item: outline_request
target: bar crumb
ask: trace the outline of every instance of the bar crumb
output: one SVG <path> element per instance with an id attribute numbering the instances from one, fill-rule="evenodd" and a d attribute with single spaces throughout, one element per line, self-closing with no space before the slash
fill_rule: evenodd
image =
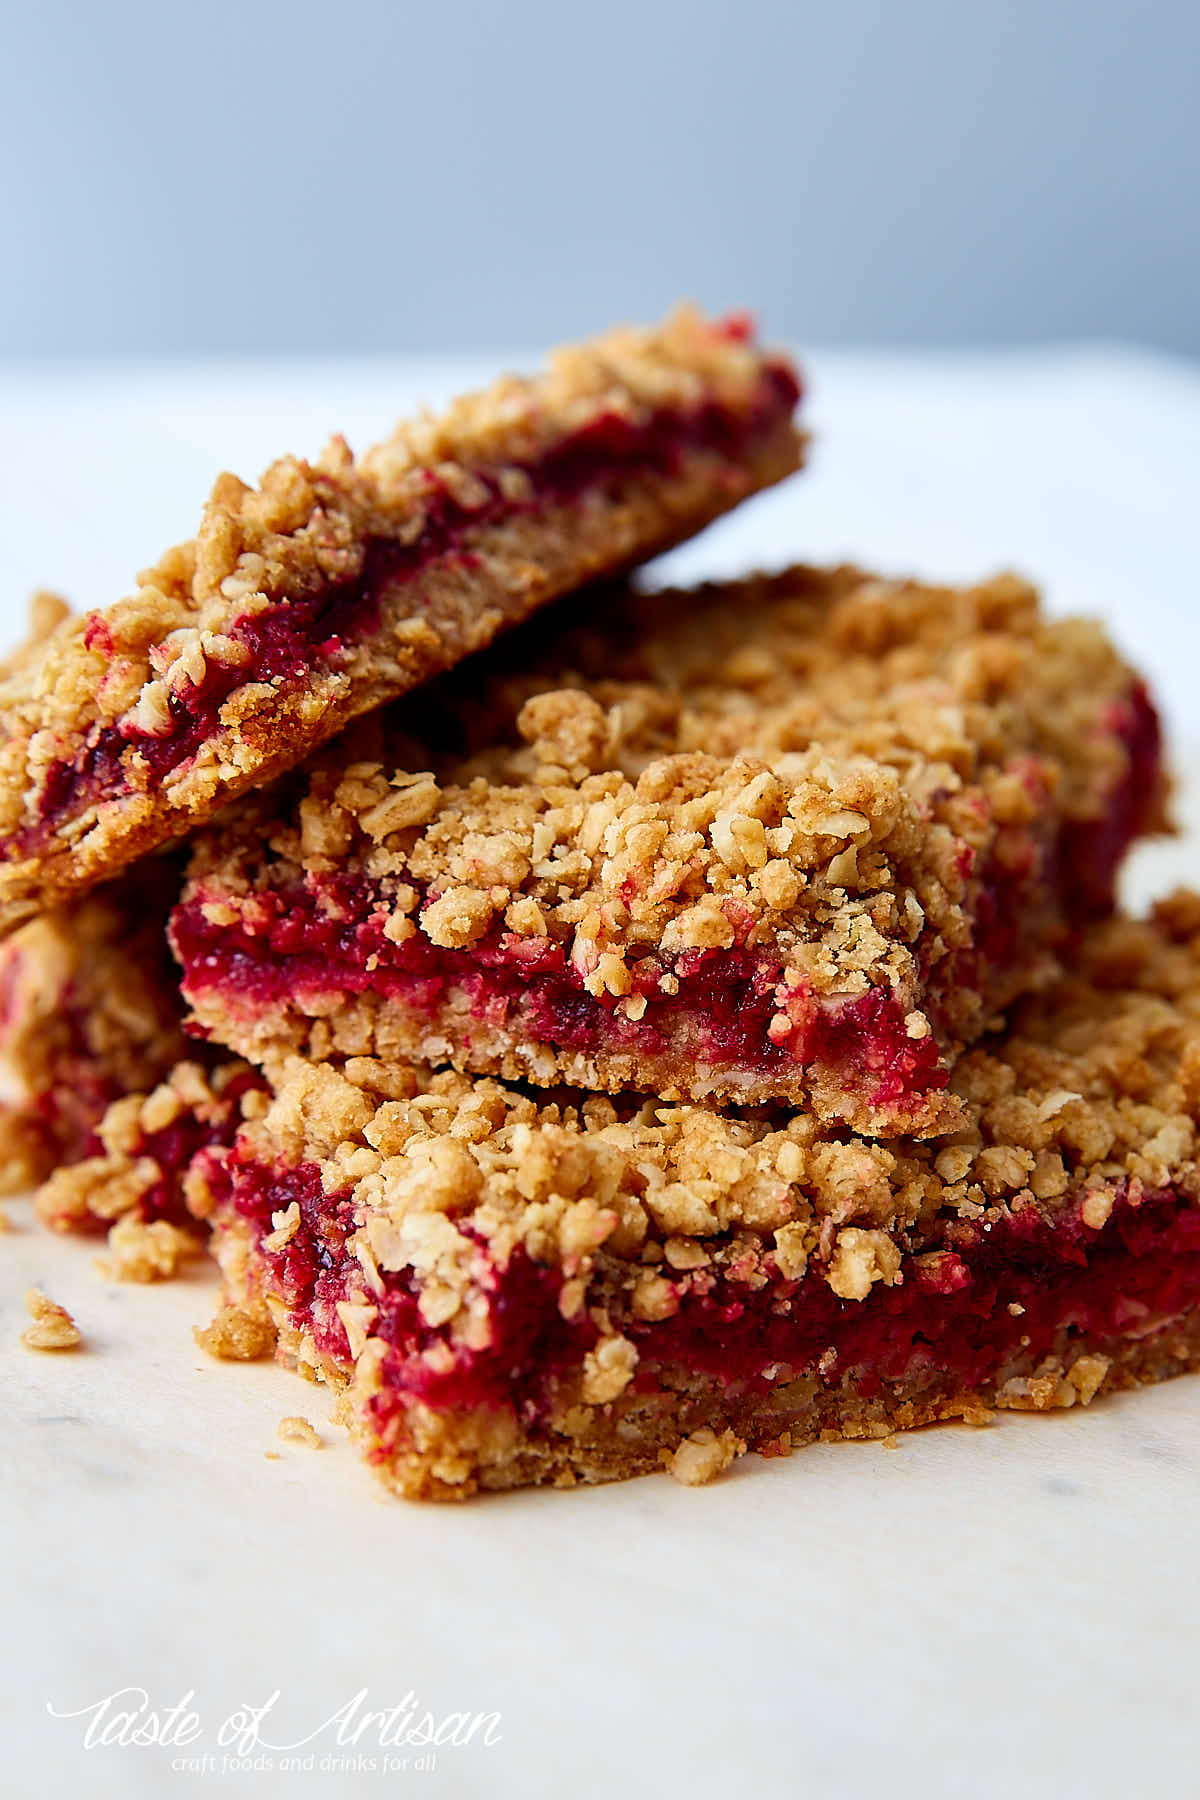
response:
<path id="1" fill-rule="evenodd" d="M 682 1485 L 702 1485 L 714 1479 L 738 1456 L 745 1453 L 746 1445 L 729 1428 L 717 1435 L 711 1428 L 705 1427 L 694 1432 L 680 1444 L 673 1454 L 665 1459 L 669 1473 Z"/>
<path id="2" fill-rule="evenodd" d="M 40 1289 L 32 1288 L 25 1294 L 25 1305 L 33 1323 L 22 1335 L 21 1342 L 28 1349 L 38 1351 L 56 1351 L 73 1350 L 80 1346 L 82 1335 L 73 1317 L 65 1308 L 49 1299 Z"/>
<path id="3" fill-rule="evenodd" d="M 277 1433 L 280 1440 L 316 1450 L 322 1446 L 322 1438 L 310 1422 L 302 1416 L 287 1416 L 280 1420 Z"/>
<path id="4" fill-rule="evenodd" d="M 203 1248 L 194 1235 L 163 1219 L 145 1223 L 131 1215 L 117 1221 L 110 1229 L 107 1240 L 110 1256 L 97 1259 L 97 1268 L 108 1280 L 147 1283 L 176 1278 L 182 1263 L 200 1254 Z"/>
<path id="5" fill-rule="evenodd" d="M 277 1335 L 266 1313 L 230 1304 L 222 1308 L 208 1327 L 194 1329 L 194 1339 L 198 1346 L 217 1359 L 249 1361 L 262 1359 L 272 1355 Z"/>

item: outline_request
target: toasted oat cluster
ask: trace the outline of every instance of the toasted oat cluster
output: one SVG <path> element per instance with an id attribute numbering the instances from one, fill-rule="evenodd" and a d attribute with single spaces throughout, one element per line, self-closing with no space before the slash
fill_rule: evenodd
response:
<path id="1" fill-rule="evenodd" d="M 713 323 L 684 308 L 655 330 L 620 330 L 557 354 L 542 379 L 506 378 L 484 393 L 461 399 L 443 416 L 404 426 L 357 461 L 339 439 L 313 464 L 285 457 L 252 489 L 230 474 L 218 479 L 197 534 L 144 573 L 135 592 L 107 610 L 60 622 L 38 654 L 16 657 L 0 681 L 0 928 L 9 928 L 42 905 L 86 890 L 152 848 L 182 836 L 232 798 L 293 766 L 351 719 L 458 661 L 547 600 L 598 574 L 624 568 L 676 542 L 799 464 L 804 443 L 791 422 L 799 388 L 788 360 L 759 350 L 742 318 Z"/>
<path id="2" fill-rule="evenodd" d="M 259 1062 L 287 1054 L 432 1061 L 533 1083 L 750 1104 L 783 1100 L 867 1134 L 935 1134 L 958 1128 L 963 1104 L 948 1085 L 951 1059 L 1017 997 L 1047 980 L 1066 934 L 1111 906 L 1114 869 L 1132 837 L 1162 820 L 1157 719 L 1140 681 L 1092 621 L 1045 622 L 1033 589 L 1010 575 L 962 590 L 800 567 L 748 582 L 671 593 L 610 592 L 582 626 L 560 614 L 349 734 L 304 772 L 199 836 L 172 935 L 195 1020 L 211 1039 Z"/>
<path id="3" fill-rule="evenodd" d="M 125 1092 L 143 1089 L 163 1076 L 187 1050 L 177 976 L 165 940 L 165 917 L 180 885 L 177 865 L 158 859 L 139 870 L 136 879 L 118 880 L 72 905 L 61 906 L 30 920 L 0 946 L 0 1193 L 19 1193 L 44 1177 L 58 1164 L 73 1162 L 99 1146 L 95 1131 L 107 1106 Z"/>
<path id="4" fill-rule="evenodd" d="M 1178 894 L 1146 922 L 1108 921 L 1090 927 L 1069 972 L 1053 990 L 1023 1002 L 1008 1032 L 961 1057 L 953 1076 L 964 1119 L 952 1139 L 871 1141 L 821 1126 L 811 1113 L 723 1115 L 703 1107 L 565 1093 L 537 1100 L 492 1080 L 353 1058 L 338 1067 L 288 1059 L 235 1138 L 200 1148 L 180 1176 L 190 1210 L 210 1225 L 237 1319 L 277 1331 L 281 1356 L 336 1388 L 345 1418 L 384 1477 L 407 1495 L 444 1498 L 532 1482 L 595 1481 L 667 1465 L 684 1481 L 702 1480 L 747 1446 L 777 1455 L 820 1436 L 868 1437 L 950 1416 L 981 1420 L 992 1406 L 1040 1409 L 1088 1402 L 1103 1389 L 1175 1373 L 1200 1361 L 1200 1162 L 1200 895 Z"/>

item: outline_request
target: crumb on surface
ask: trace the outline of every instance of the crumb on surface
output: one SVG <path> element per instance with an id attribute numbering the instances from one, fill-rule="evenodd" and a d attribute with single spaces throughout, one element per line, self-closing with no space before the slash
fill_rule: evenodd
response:
<path id="1" fill-rule="evenodd" d="M 282 1441 L 313 1449 L 322 1447 L 322 1439 L 309 1420 L 302 1416 L 285 1416 L 279 1423 L 277 1435 Z"/>
<path id="2" fill-rule="evenodd" d="M 769 1440 L 758 1446 L 759 1454 L 767 1459 L 786 1458 L 791 1456 L 795 1450 L 791 1430 L 784 1429 L 775 1439 Z"/>
<path id="3" fill-rule="evenodd" d="M 156 1220 L 146 1224 L 134 1216 L 127 1216 L 114 1223 L 107 1236 L 109 1256 L 98 1260 L 97 1267 L 110 1280 L 146 1283 L 174 1278 L 183 1263 L 200 1254 L 202 1247 L 195 1236 L 166 1220 Z"/>
<path id="4" fill-rule="evenodd" d="M 273 1326 L 264 1312 L 236 1305 L 229 1305 L 222 1308 L 208 1327 L 195 1329 L 193 1335 L 198 1346 L 217 1359 L 224 1360 L 251 1361 L 264 1359 L 273 1353 L 276 1336 Z"/>
<path id="5" fill-rule="evenodd" d="M 1094 1354 L 1086 1354 L 1077 1358 L 1068 1371 L 1067 1378 L 1076 1391 L 1080 1404 L 1088 1406 L 1108 1377 L 1112 1364 L 1110 1357 Z"/>
<path id="6" fill-rule="evenodd" d="M 729 1428 L 718 1434 L 707 1426 L 691 1433 L 666 1460 L 666 1467 L 674 1479 L 684 1485 L 703 1485 L 714 1479 L 737 1457 L 745 1453 L 747 1445 Z"/>
<path id="7" fill-rule="evenodd" d="M 72 1350 L 80 1345 L 82 1335 L 72 1315 L 38 1288 L 31 1288 L 25 1295 L 26 1309 L 33 1322 L 22 1335 L 21 1341 L 26 1348 L 39 1351 L 53 1351 Z"/>

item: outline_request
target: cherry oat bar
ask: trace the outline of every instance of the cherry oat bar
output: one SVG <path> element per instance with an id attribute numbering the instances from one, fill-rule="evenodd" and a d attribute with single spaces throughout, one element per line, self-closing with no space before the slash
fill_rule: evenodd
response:
<path id="1" fill-rule="evenodd" d="M 27 922 L 0 946 L 0 1192 L 20 1192 L 41 1179 L 58 1163 L 74 1161 L 99 1147 L 95 1130 L 107 1106 L 128 1091 L 143 1090 L 161 1078 L 187 1049 L 177 977 L 167 946 L 164 921 L 180 885 L 177 866 L 154 858 L 132 875 L 106 886 L 73 905 L 61 906 Z"/>
<path id="2" fill-rule="evenodd" d="M 234 1060 L 211 1066 L 179 1061 L 151 1092 L 126 1093 L 110 1105 L 96 1128 L 86 1158 L 55 1169 L 37 1190 L 37 1216 L 54 1231 L 92 1234 L 108 1231 L 109 1271 L 125 1279 L 152 1280 L 173 1274 L 183 1257 L 197 1248 L 201 1234 L 183 1199 L 183 1176 L 198 1149 L 231 1144 L 243 1124 L 266 1109 L 266 1090 L 262 1075 Z"/>
<path id="3" fill-rule="evenodd" d="M 1023 1003 L 1011 1032 L 965 1054 L 953 1074 L 965 1121 L 951 1141 L 870 1141 L 823 1129 L 810 1114 L 727 1117 L 702 1108 L 562 1094 L 538 1102 L 494 1081 L 351 1060 L 338 1070 L 293 1059 L 277 1074 L 273 1104 L 244 1127 L 232 1148 L 198 1152 L 185 1179 L 191 1207 L 208 1220 L 238 1319 L 273 1316 L 283 1359 L 330 1383 L 371 1462 L 405 1495 L 444 1498 L 535 1482 L 611 1479 L 670 1463 L 685 1479 L 712 1471 L 740 1446 L 777 1454 L 819 1437 L 873 1437 L 951 1417 L 981 1420 L 989 1407 L 1045 1409 L 1089 1402 L 1100 1391 L 1165 1377 L 1200 1364 L 1200 896 L 1177 895 L 1145 923 L 1118 919 L 1091 926 L 1059 987 Z"/>
<path id="4" fill-rule="evenodd" d="M 152 847 L 181 836 L 236 795 L 289 768 L 353 717 L 453 664 L 554 595 L 659 552 L 799 465 L 804 442 L 790 422 L 799 391 L 791 364 L 756 347 L 742 318 L 713 324 L 684 308 L 656 330 L 621 330 L 556 355 L 542 380 L 505 379 L 442 416 L 404 427 L 356 462 L 338 439 L 314 466 L 289 458 L 274 464 L 255 491 L 228 474 L 217 481 L 197 538 L 169 552 L 128 599 L 60 626 L 39 656 L 12 669 L 0 686 L 0 926 L 56 898 L 88 888 Z"/>
<path id="5" fill-rule="evenodd" d="M 179 865 L 158 858 L 79 903 L 54 909 L 29 922 L 0 946 L 0 1193 L 16 1193 L 31 1187 L 60 1162 L 70 1162 L 100 1147 L 94 1133 L 107 1106 L 121 1095 L 156 1082 L 184 1052 L 183 1009 L 165 935 L 166 916 L 179 891 Z M 48 638 L 71 616 L 68 603 L 56 595 L 43 591 L 32 596 L 29 637 L 0 664 L 0 679 L 34 666 Z"/>
<path id="6" fill-rule="evenodd" d="M 796 567 L 777 577 L 674 594 L 611 593 L 591 613 L 605 628 L 542 621 L 344 740 L 273 794 L 258 797 L 200 840 L 171 933 L 196 1021 L 216 1041 L 260 1062 L 287 1052 L 439 1062 L 536 1083 L 753 1104 L 782 1099 L 866 1133 L 933 1133 L 955 1128 L 962 1104 L 946 1087 L 950 1054 L 978 1037 L 999 1010 L 1046 979 L 1063 933 L 1111 905 L 1114 868 L 1132 837 L 1161 818 L 1157 720 L 1141 683 L 1093 622 L 1045 623 L 1032 589 L 1012 576 L 957 590 Z"/>

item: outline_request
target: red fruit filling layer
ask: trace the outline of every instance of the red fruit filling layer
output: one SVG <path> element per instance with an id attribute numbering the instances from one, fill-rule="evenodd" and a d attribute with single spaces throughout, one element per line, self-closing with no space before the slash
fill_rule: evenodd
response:
<path id="1" fill-rule="evenodd" d="M 390 905 L 366 879 L 325 875 L 283 892 L 255 894 L 249 919 L 235 927 L 213 925 L 204 917 L 202 896 L 178 907 L 171 925 L 172 942 L 184 970 L 183 992 L 192 1003 L 215 991 L 231 1015 L 251 1022 L 272 1010 L 328 1011 L 328 999 L 372 992 L 428 1022 L 453 992 L 465 996 L 474 1018 L 494 1029 L 511 1022 L 517 1035 L 567 1051 L 634 1052 L 646 1058 L 680 1051 L 767 1077 L 794 1064 L 824 1063 L 858 1071 L 857 1081 L 880 1104 L 946 1084 L 935 1040 L 907 1037 L 904 1010 L 882 989 L 840 1002 L 818 1002 L 799 990 L 783 988 L 779 954 L 746 949 L 688 951 L 669 959 L 650 954 L 630 966 L 632 993 L 647 998 L 646 1012 L 636 1022 L 617 1010 L 615 997 L 591 995 L 559 943 L 497 930 L 465 951 L 437 947 L 418 932 L 399 946 L 384 934 Z M 781 1043 L 772 1039 L 767 1028 L 785 1005 L 794 1029 Z M 673 976 L 679 991 L 665 996 L 658 985 L 664 976 Z"/>
<path id="2" fill-rule="evenodd" d="M 840 1300 L 813 1265 L 799 1282 L 777 1277 L 756 1288 L 724 1271 L 696 1270 L 673 1281 L 673 1314 L 653 1321 L 637 1320 L 610 1296 L 607 1308 L 611 1324 L 639 1347 L 634 1390 L 652 1392 L 674 1371 L 694 1372 L 753 1393 L 821 1366 L 827 1381 L 852 1376 L 856 1392 L 869 1399 L 886 1384 L 922 1380 L 943 1393 L 983 1388 L 1017 1354 L 1035 1362 L 1063 1349 L 1062 1333 L 1100 1354 L 1180 1320 L 1200 1303 L 1200 1212 L 1170 1190 L 1125 1189 L 1099 1231 L 1083 1223 L 1079 1202 L 1050 1223 L 1033 1206 L 989 1224 L 950 1223 L 940 1249 L 906 1261 L 904 1282 L 888 1288 L 878 1282 L 864 1301 Z M 438 1410 L 512 1407 L 529 1424 L 546 1415 L 557 1376 L 577 1367 L 599 1335 L 587 1314 L 568 1321 L 559 1312 L 562 1271 L 535 1265 L 521 1248 L 499 1266 L 480 1238 L 477 1281 L 490 1298 L 491 1342 L 479 1350 L 455 1345 L 446 1327 L 430 1327 L 419 1314 L 419 1289 L 411 1274 L 387 1274 L 383 1296 L 365 1290 L 361 1267 L 345 1246 L 357 1222 L 348 1193 L 324 1195 L 316 1165 L 271 1168 L 238 1158 L 236 1149 L 223 1171 L 225 1201 L 256 1233 L 258 1280 L 285 1303 L 295 1326 L 312 1330 L 318 1351 L 348 1372 L 352 1361 L 336 1303 L 368 1299 L 379 1307 L 373 1331 L 393 1347 L 384 1365 L 384 1388 L 371 1404 L 384 1450 L 413 1401 Z M 272 1213 L 296 1200 L 302 1224 L 285 1247 L 266 1251 Z"/>
<path id="3" fill-rule="evenodd" d="M 488 497 L 468 506 L 430 471 L 424 531 L 409 545 L 382 538 L 369 545 L 360 577 L 234 620 L 225 633 L 250 653 L 240 666 L 210 663 L 201 682 L 184 681 L 169 694 L 170 726 L 154 735 L 129 724 L 94 728 L 76 756 L 53 763 L 42 782 L 38 822 L 0 844 L 0 853 L 16 854 L 44 840 L 64 812 L 130 790 L 124 756 L 135 749 L 151 782 L 159 782 L 220 730 L 220 708 L 243 684 L 268 682 L 286 690 L 316 667 L 335 667 L 345 646 L 377 631 L 386 591 L 411 580 L 436 559 L 460 556 L 469 566 L 472 556 L 461 547 L 465 534 L 642 474 L 668 477 L 678 473 L 686 455 L 703 451 L 737 462 L 790 416 L 802 392 L 794 372 L 785 361 L 765 364 L 757 404 L 737 411 L 713 399 L 689 410 L 663 408 L 640 425 L 615 412 L 598 417 L 524 469 L 531 483 L 531 497 L 517 502 L 503 494 L 499 481 L 486 470 L 472 470 Z M 112 648 L 102 615 L 93 614 L 88 625 L 88 647 Z"/>
<path id="4" fill-rule="evenodd" d="M 1138 680 L 1125 698 L 1113 704 L 1097 729 L 1116 737 L 1126 751 L 1126 767 L 1100 818 L 1069 823 L 1062 833 L 1059 849 L 1059 863 L 1064 881 L 1072 887 L 1080 917 L 1101 916 L 1112 909 L 1115 877 L 1122 858 L 1132 841 L 1145 830 L 1156 811 L 1162 771 L 1162 731 L 1160 719 L 1144 683 Z"/>

